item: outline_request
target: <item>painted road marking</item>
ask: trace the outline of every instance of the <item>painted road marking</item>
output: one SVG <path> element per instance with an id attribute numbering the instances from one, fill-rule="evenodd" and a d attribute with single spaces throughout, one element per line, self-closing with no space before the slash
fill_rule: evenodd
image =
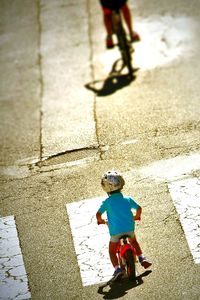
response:
<path id="1" fill-rule="evenodd" d="M 178 214 L 189 246 L 191 252 L 195 263 L 200 263 L 200 179 L 196 178 L 191 175 L 194 171 L 200 170 L 200 153 L 193 153 L 193 154 L 181 156 L 169 159 L 157 161 L 142 168 L 139 171 L 142 176 L 153 178 L 159 181 L 165 181 L 168 183 L 169 191 Z"/>
<path id="2" fill-rule="evenodd" d="M 0 300 L 13 299 L 17 300 L 28 299 L 32 297 L 29 291 L 28 284 L 28 280 L 24 265 L 23 259 L 20 247 L 19 242 L 17 231 L 15 223 L 14 216 L 10 216 L 6 217 L 1 217 L 0 220 Z"/>
<path id="3" fill-rule="evenodd" d="M 195 263 L 200 263 L 200 179 L 196 178 L 191 178 L 183 180 L 177 181 L 169 184 L 169 190 L 175 206 L 180 218 L 181 223 L 185 233 L 189 247 L 193 257 Z"/>
<path id="4" fill-rule="evenodd" d="M 94 284 L 98 284 L 102 282 L 108 281 L 112 276 L 113 272 L 113 268 L 110 262 L 108 252 L 108 248 L 109 236 L 108 229 L 106 225 L 96 225 L 96 213 L 101 203 L 106 197 L 97 197 L 99 198 L 88 199 L 81 201 L 68 204 L 66 206 L 70 223 L 76 253 L 80 270 L 83 286 L 86 286 Z"/>
<path id="5" fill-rule="evenodd" d="M 134 173 L 139 173 L 143 177 L 151 177 L 156 180 L 167 182 L 172 199 L 175 206 L 180 217 L 180 220 L 184 230 L 187 241 L 195 263 L 200 263 L 200 179 L 191 176 L 192 172 L 200 169 L 200 154 L 194 152 L 194 154 L 158 161 L 153 163 L 138 170 L 134 170 Z M 99 226 L 96 223 L 96 212 L 105 197 L 97 197 L 99 198 L 88 199 L 68 204 L 66 206 L 74 242 L 74 244 L 80 270 L 83 286 L 102 283 L 110 279 L 113 273 L 113 269 L 109 259 L 108 250 L 109 233 L 107 227 L 103 225 Z"/>
<path id="6" fill-rule="evenodd" d="M 166 181 L 170 182 L 176 180 L 186 177 L 188 177 L 188 174 L 198 170 L 200 170 L 200 153 L 191 153 L 193 154 L 180 156 L 163 160 L 156 161 L 146 166 L 142 167 L 139 171 L 142 175 L 142 176 L 155 178 L 153 179 L 161 181 Z"/>

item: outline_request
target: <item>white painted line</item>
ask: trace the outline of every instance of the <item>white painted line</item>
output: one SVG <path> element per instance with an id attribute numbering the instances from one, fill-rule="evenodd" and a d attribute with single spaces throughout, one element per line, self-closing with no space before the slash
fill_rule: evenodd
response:
<path id="1" fill-rule="evenodd" d="M 137 139 L 133 139 L 131 140 L 127 140 L 122 142 L 121 144 L 124 145 L 135 144 L 139 141 Z"/>
<path id="2" fill-rule="evenodd" d="M 200 170 L 200 153 L 193 153 L 193 154 L 181 156 L 164 160 L 157 161 L 142 168 L 139 171 L 142 175 L 147 177 L 151 177 L 157 180 L 163 181 L 167 180 L 168 181 L 172 181 L 183 178 L 193 171 Z"/>
<path id="3" fill-rule="evenodd" d="M 110 262 L 108 251 L 109 236 L 108 229 L 106 225 L 96 225 L 96 213 L 101 203 L 106 197 L 98 197 L 68 204 L 66 206 L 70 222 L 71 229 L 76 253 L 80 270 L 83 286 L 86 286 L 94 284 L 98 284 L 106 281 L 110 279 L 113 273 L 113 268 Z"/>
<path id="4" fill-rule="evenodd" d="M 186 236 L 189 247 L 193 257 L 195 263 L 200 263 L 200 181 L 197 177 L 178 181 L 169 184 L 169 190 L 175 206 L 180 217 L 180 220 Z"/>
<path id="5" fill-rule="evenodd" d="M 192 172 L 200 170 L 200 153 L 193 153 L 193 154 L 181 156 L 169 159 L 157 161 L 144 167 L 139 170 L 139 173 L 143 176 L 149 177 L 159 181 L 167 181 L 169 189 L 173 202 L 180 217 L 180 219 L 187 241 L 195 263 L 200 263 L 200 179 L 192 177 Z"/>
<path id="6" fill-rule="evenodd" d="M 28 288 L 28 282 L 27 275 L 25 269 L 22 255 L 20 247 L 15 223 L 14 216 L 10 216 L 6 217 L 1 217 L 0 220 L 0 300 L 12 299 L 19 300 L 32 298 Z"/>
<path id="7" fill-rule="evenodd" d="M 0 174 L 4 176 L 11 176 L 17 178 L 25 178 L 29 176 L 30 175 L 30 171 L 28 167 L 26 166 L 9 166 L 5 167 L 0 167 Z"/>

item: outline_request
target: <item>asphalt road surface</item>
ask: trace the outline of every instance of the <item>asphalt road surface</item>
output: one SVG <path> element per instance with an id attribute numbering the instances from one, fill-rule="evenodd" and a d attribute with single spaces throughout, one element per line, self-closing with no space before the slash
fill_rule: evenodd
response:
<path id="1" fill-rule="evenodd" d="M 0 77 L 0 172 L 1 190 L 0 213 L 0 299 L 73 300 L 85 299 L 192 300 L 200 299 L 200 223 L 199 219 L 200 133 L 200 88 L 199 83 L 200 71 L 200 1 L 128 0 L 134 19 L 134 26 L 141 36 L 141 42 L 136 44 L 133 59 L 135 79 L 131 81 L 126 75 L 126 69 L 117 75 L 110 72 L 117 61 L 120 65 L 120 55 L 117 48 L 105 50 L 105 34 L 99 2 L 92 0 L 0 0 L 1 19 L 0 24 Z M 101 175 L 112 167 L 124 173 L 126 183 L 123 193 L 132 195 L 143 208 L 142 220 L 137 235 L 145 254 L 154 263 L 147 273 L 139 266 L 140 283 L 135 286 L 126 281 L 111 288 L 99 289 L 101 282 L 92 283 L 94 278 L 93 271 L 98 268 L 99 260 L 95 259 L 104 246 L 94 236 L 98 230 L 94 219 L 96 198 L 105 196 L 100 185 Z M 108 264 L 99 277 L 102 281 L 113 268 Z M 88 201 L 93 201 L 93 206 L 84 210 L 82 204 Z M 92 226 L 85 237 L 88 223 Z M 73 204 L 74 210 L 67 210 Z M 107 257 L 106 245 L 103 251 Z M 105 246 L 108 241 L 105 234 Z M 86 239 L 86 248 L 82 247 Z"/>

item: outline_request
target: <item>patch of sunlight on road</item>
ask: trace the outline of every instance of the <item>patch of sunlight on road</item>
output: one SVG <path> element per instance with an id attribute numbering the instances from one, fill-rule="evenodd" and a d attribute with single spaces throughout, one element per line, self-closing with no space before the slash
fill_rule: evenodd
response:
<path id="1" fill-rule="evenodd" d="M 141 41 L 134 44 L 135 51 L 133 55 L 134 67 L 143 70 L 153 69 L 157 67 L 166 65 L 173 61 L 183 57 L 192 56 L 196 48 L 197 39 L 196 36 L 196 28 L 198 27 L 198 23 L 194 19 L 184 16 L 172 16 L 168 15 L 162 16 L 156 15 L 145 19 L 135 19 L 134 29 L 141 35 Z M 117 46 L 113 49 L 105 51 L 100 58 L 105 73 L 110 73 L 113 63 L 121 57 Z"/>
<path id="2" fill-rule="evenodd" d="M 173 16 L 168 15 L 164 16 L 152 16 L 147 19 L 142 20 L 135 24 L 135 28 L 141 36 L 141 42 L 135 44 L 134 63 L 134 67 L 139 67 L 141 70 L 152 69 L 159 66 L 165 65 L 183 56 L 191 56 L 195 49 L 196 40 L 195 36 L 195 32 L 198 25 L 194 19 L 184 16 Z"/>

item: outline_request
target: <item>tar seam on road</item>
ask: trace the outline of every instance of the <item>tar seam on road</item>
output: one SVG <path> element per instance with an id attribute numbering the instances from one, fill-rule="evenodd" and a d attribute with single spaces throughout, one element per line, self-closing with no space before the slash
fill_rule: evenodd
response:
<path id="1" fill-rule="evenodd" d="M 38 33 L 38 65 L 39 73 L 40 91 L 40 134 L 39 138 L 40 148 L 40 162 L 42 159 L 43 154 L 42 135 L 42 123 L 43 113 L 42 109 L 43 91 L 44 84 L 43 79 L 42 67 L 42 63 L 41 44 L 41 34 L 42 30 L 41 15 L 41 9 L 40 0 L 36 0 L 37 14 Z"/>
<path id="2" fill-rule="evenodd" d="M 88 15 L 88 37 L 89 41 L 90 53 L 89 59 L 90 63 L 91 75 L 92 81 L 95 81 L 94 67 L 93 62 L 93 56 L 94 50 L 93 51 L 92 33 L 92 21 L 91 16 L 92 18 L 91 8 L 91 4 L 90 0 L 87 0 L 86 3 L 86 7 Z M 96 102 L 97 104 L 96 98 L 96 94 L 94 94 L 94 100 L 93 113 L 95 125 L 96 138 L 97 140 L 98 146 L 100 153 L 100 160 L 102 160 L 102 153 L 100 145 L 98 130 L 98 123 L 96 107 Z"/>

